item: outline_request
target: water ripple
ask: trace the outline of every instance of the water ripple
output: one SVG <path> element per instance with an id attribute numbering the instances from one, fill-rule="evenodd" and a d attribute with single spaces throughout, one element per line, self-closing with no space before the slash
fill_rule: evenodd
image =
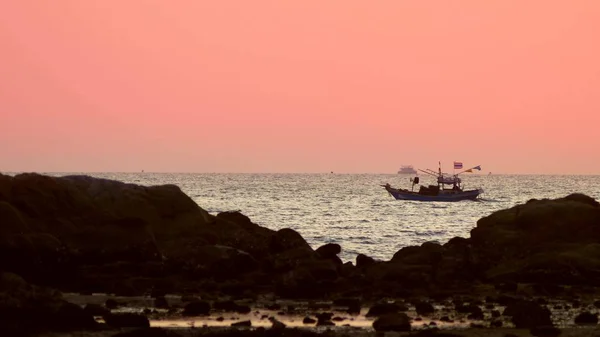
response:
<path id="1" fill-rule="evenodd" d="M 357 254 L 362 253 L 377 259 L 389 260 L 399 248 L 434 240 L 443 243 L 455 236 L 468 237 L 471 229 L 475 227 L 477 220 L 497 210 L 507 208 L 534 198 L 555 198 L 579 191 L 600 200 L 600 176 L 551 176 L 517 175 L 469 176 L 464 179 L 469 186 L 483 187 L 486 192 L 480 202 L 432 203 L 396 201 L 378 185 L 388 183 L 402 187 L 407 177 L 397 175 L 293 174 L 163 174 L 141 173 L 106 173 L 93 176 L 147 185 L 176 184 L 203 208 L 212 212 L 227 210 L 240 210 L 258 224 L 276 230 L 287 227 L 295 229 L 315 248 L 325 243 L 334 242 L 340 244 L 343 249 L 340 257 L 345 261 L 354 261 Z"/>

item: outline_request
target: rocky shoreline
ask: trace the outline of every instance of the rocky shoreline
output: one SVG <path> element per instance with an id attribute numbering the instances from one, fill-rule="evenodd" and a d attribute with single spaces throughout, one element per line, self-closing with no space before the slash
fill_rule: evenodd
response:
<path id="1" fill-rule="evenodd" d="M 239 212 L 224 212 L 213 217 L 174 185 L 148 187 L 83 176 L 52 177 L 36 174 L 21 174 L 13 177 L 0 174 L 0 328 L 15 334 L 60 333 L 83 331 L 98 335 L 117 335 L 116 329 L 159 326 L 161 321 L 196 318 L 210 326 L 160 329 L 132 332 L 131 336 L 154 335 L 227 334 L 237 335 L 368 334 L 377 331 L 407 331 L 411 334 L 443 334 L 445 329 L 456 335 L 486 331 L 482 335 L 499 334 L 550 336 L 560 334 L 578 335 L 595 333 L 600 296 L 600 204 L 586 195 L 574 194 L 556 200 L 536 200 L 488 215 L 478 221 L 469 238 L 453 238 L 443 245 L 431 242 L 399 250 L 390 261 L 378 261 L 364 255 L 344 264 L 338 257 L 342 246 L 331 243 L 314 249 L 293 229 L 274 231 L 257 225 Z M 135 298 L 145 300 L 144 305 L 130 305 Z M 307 317 L 316 322 L 298 324 Z M 365 326 L 352 327 L 359 319 Z M 235 327 L 221 331 L 226 323 Z"/>

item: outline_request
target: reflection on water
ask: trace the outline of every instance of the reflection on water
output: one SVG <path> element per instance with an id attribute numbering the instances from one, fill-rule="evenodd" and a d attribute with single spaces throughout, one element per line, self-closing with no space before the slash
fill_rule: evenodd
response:
<path id="1" fill-rule="evenodd" d="M 468 175 L 463 178 L 465 188 L 482 187 L 485 191 L 480 202 L 467 201 L 451 203 L 403 201 L 395 200 L 379 185 L 386 182 L 398 187 L 409 185 L 409 177 L 403 175 L 351 174 L 165 174 L 143 173 L 99 173 L 94 176 L 145 185 L 176 184 L 203 208 L 213 213 L 231 210 L 240 210 L 254 222 L 271 229 L 291 228 L 298 231 L 314 249 L 323 244 L 333 242 L 342 245 L 340 257 L 343 261 L 354 261 L 357 254 L 362 253 L 377 259 L 389 260 L 400 248 L 433 240 L 443 243 L 455 236 L 468 237 L 470 230 L 476 226 L 477 220 L 497 210 L 508 208 L 533 198 L 555 198 L 579 191 L 600 200 L 600 176 L 486 175 Z M 422 177 L 422 184 L 430 184 L 429 177 Z"/>

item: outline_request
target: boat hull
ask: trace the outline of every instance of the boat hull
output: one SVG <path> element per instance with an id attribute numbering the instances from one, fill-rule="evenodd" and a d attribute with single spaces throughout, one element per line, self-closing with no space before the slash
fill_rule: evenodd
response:
<path id="1" fill-rule="evenodd" d="M 481 189 L 447 193 L 442 192 L 435 195 L 427 195 L 405 190 L 400 190 L 392 188 L 385 188 L 396 200 L 429 201 L 448 202 L 462 201 L 465 200 L 476 200 L 483 191 Z"/>

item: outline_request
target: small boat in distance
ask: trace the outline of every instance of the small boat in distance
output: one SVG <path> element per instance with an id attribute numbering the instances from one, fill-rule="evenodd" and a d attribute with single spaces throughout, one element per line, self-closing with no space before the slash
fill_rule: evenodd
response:
<path id="1" fill-rule="evenodd" d="M 471 172 L 474 170 L 481 170 L 480 165 L 453 175 L 442 173 L 440 164 L 438 172 L 428 169 L 419 171 L 437 178 L 437 185 L 424 186 L 419 184 L 419 177 L 411 178 L 412 186 L 412 190 L 394 188 L 388 183 L 382 186 L 397 200 L 430 201 L 443 201 L 447 202 L 451 201 L 474 200 L 484 191 L 480 188 L 471 190 L 464 190 L 461 185 L 462 181 L 459 175 L 465 172 Z M 419 190 L 415 193 L 414 189 L 415 185 L 419 185 Z"/>
<path id="2" fill-rule="evenodd" d="M 403 165 L 398 172 L 398 174 L 418 174 L 418 172 L 414 169 L 412 165 Z"/>

